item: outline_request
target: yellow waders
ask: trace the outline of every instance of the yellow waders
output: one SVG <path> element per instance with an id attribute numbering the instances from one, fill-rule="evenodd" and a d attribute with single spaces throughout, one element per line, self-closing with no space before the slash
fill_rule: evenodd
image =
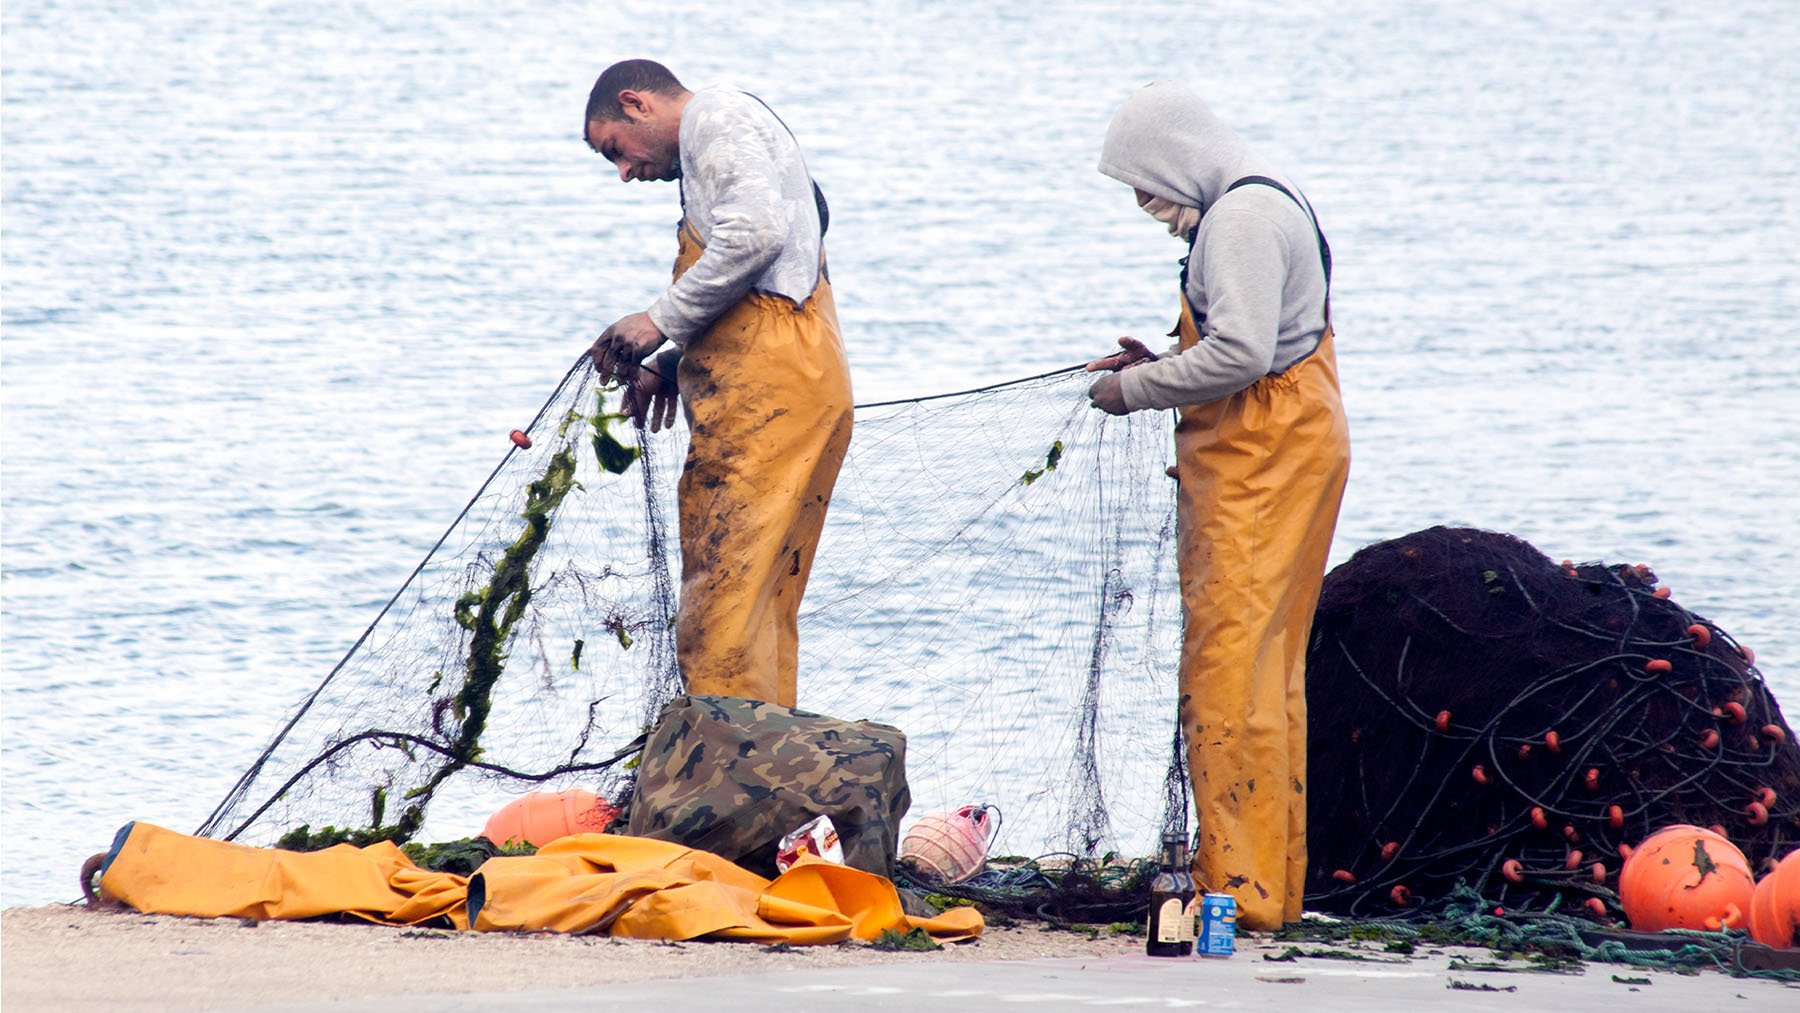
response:
<path id="1" fill-rule="evenodd" d="M 1300 919 L 1306 870 L 1306 745 L 1305 652 L 1349 467 L 1348 428 L 1341 402 L 1330 328 L 1313 354 L 1283 372 L 1215 402 L 1181 408 L 1176 437 L 1179 472 L 1179 549 L 1186 622 L 1180 678 L 1180 720 L 1184 732 L 1199 829 L 1193 868 L 1197 883 L 1237 898 L 1240 925 L 1266 931 Z M 1179 327 L 1181 349 L 1199 341 L 1198 327 L 1184 295 Z"/>
<path id="2" fill-rule="evenodd" d="M 684 347 L 678 381 L 690 431 L 690 445 L 678 488 L 682 581 L 676 631 L 677 659 L 690 693 L 735 696 L 796 705 L 797 617 L 835 480 L 851 438 L 853 402 L 849 374 L 830 286 L 822 271 L 817 287 L 803 306 L 764 292 L 748 294 Z M 677 278 L 698 260 L 704 248 L 696 232 L 683 221 L 675 273 Z"/>

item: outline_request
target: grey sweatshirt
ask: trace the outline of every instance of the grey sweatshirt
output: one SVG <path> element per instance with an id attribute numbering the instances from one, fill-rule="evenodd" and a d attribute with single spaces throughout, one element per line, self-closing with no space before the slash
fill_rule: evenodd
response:
<path id="1" fill-rule="evenodd" d="M 1210 402 L 1246 388 L 1265 375 L 1281 373 L 1314 351 L 1323 336 L 1326 284 L 1313 222 L 1297 203 L 1271 186 L 1249 185 L 1225 194 L 1232 181 L 1256 174 L 1278 180 L 1297 195 L 1301 192 L 1286 176 L 1256 155 L 1189 90 L 1172 82 L 1156 82 L 1131 95 L 1112 116 L 1098 171 L 1153 195 L 1204 211 L 1188 267 L 1185 293 L 1200 322 L 1201 341 L 1188 350 L 1127 369 L 1121 375 L 1122 392 L 1128 409 L 1157 409 Z"/>

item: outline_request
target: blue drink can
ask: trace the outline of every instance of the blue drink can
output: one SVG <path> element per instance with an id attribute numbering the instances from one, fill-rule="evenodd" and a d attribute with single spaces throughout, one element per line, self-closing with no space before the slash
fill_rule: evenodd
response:
<path id="1" fill-rule="evenodd" d="M 1235 951 L 1236 902 L 1232 895 L 1223 893 L 1207 893 L 1202 897 L 1195 946 L 1195 954 L 1205 957 L 1230 957 Z"/>

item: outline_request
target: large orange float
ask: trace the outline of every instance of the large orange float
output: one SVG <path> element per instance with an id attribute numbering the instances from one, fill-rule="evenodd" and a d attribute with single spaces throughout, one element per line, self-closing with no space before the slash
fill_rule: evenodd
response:
<path id="1" fill-rule="evenodd" d="M 1742 927 L 1749 913 L 1755 884 L 1743 853 L 1722 835 L 1693 825 L 1677 825 L 1661 829 L 1647 838 L 1628 856 L 1620 872 L 1620 899 L 1633 929 L 1651 931 L 1675 928 L 1712 930 Z"/>
<path id="2" fill-rule="evenodd" d="M 1783 949 L 1800 947 L 1800 848 L 1789 853 L 1777 866 L 1757 883 L 1750 906 L 1750 930 L 1753 938 L 1766 945 Z"/>
<path id="3" fill-rule="evenodd" d="M 560 793 L 542 792 L 530 793 L 505 805 L 488 820 L 482 835 L 499 845 L 522 841 L 540 848 L 554 840 L 575 834 L 603 832 L 619 810 L 590 791 L 571 789 Z"/>

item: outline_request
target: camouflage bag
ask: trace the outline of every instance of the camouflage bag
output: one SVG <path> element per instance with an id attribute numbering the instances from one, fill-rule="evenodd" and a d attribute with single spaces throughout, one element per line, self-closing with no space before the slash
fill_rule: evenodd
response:
<path id="1" fill-rule="evenodd" d="M 904 769 L 905 736 L 898 728 L 867 721 L 847 721 L 752 699 L 695 694 L 672 700 L 648 735 L 638 768 L 625 833 L 674 842 L 722 856 L 753 872 L 773 878 L 776 847 L 783 836 L 819 815 L 829 816 L 837 830 L 847 866 L 892 877 L 899 824 L 911 802 Z"/>

